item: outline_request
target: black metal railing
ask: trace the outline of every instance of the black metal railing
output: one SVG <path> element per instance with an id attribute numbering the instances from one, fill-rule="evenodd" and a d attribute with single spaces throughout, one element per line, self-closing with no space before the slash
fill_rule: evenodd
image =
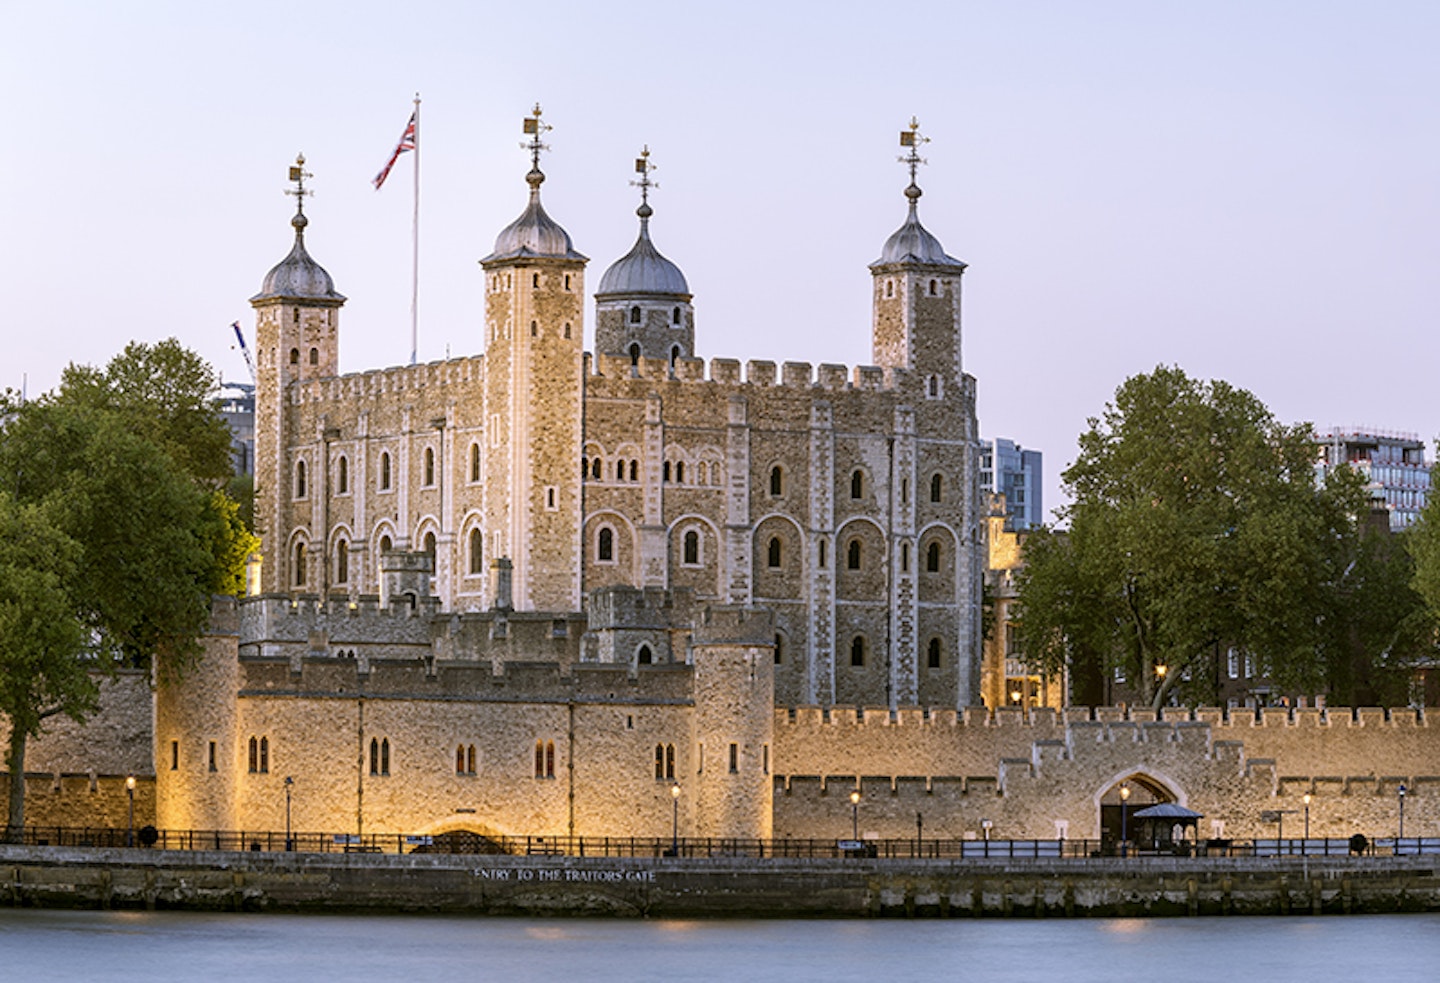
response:
<path id="1" fill-rule="evenodd" d="M 1203 856 L 1216 857 L 1314 857 L 1440 855 L 1440 837 L 1374 838 L 1264 838 L 1153 844 L 1083 839 L 860 839 L 782 838 L 778 839 L 570 836 L 488 836 L 464 830 L 428 835 L 382 833 L 352 834 L 261 831 L 171 830 L 94 827 L 25 826 L 22 830 L 4 830 L 4 841 L 31 846 L 124 847 L 192 851 L 497 855 L 657 859 L 676 856 L 684 858 L 754 858 L 832 859 L 849 857 L 914 860 L 1138 858 Z"/>

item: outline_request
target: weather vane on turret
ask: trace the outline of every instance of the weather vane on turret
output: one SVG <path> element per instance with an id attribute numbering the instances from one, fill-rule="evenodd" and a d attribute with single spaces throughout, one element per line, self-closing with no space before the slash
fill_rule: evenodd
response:
<path id="1" fill-rule="evenodd" d="M 303 214 L 303 198 L 314 194 L 313 190 L 305 189 L 304 180 L 314 175 L 304 169 L 305 158 L 302 153 L 297 156 L 295 164 L 289 168 L 289 180 L 295 183 L 295 188 L 286 190 L 286 194 L 295 196 L 297 200 L 297 211 Z"/>
<path id="2" fill-rule="evenodd" d="M 528 141 L 521 144 L 522 149 L 526 149 L 531 152 L 533 169 L 538 171 L 540 152 L 549 149 L 548 145 L 541 141 L 541 135 L 554 128 L 541 122 L 542 109 L 538 101 L 530 115 L 523 120 L 523 132 L 532 138 Z"/>
<path id="3" fill-rule="evenodd" d="M 631 186 L 639 187 L 642 192 L 642 203 L 641 207 L 642 217 L 648 217 L 651 211 L 648 205 L 648 192 L 651 187 L 658 188 L 658 183 L 652 181 L 649 176 L 657 167 L 649 161 L 650 152 L 645 144 L 640 155 L 635 161 L 635 172 L 640 175 L 639 180 L 630 181 Z"/>
<path id="4" fill-rule="evenodd" d="M 900 132 L 900 146 L 909 148 L 908 154 L 898 157 L 898 161 L 908 165 L 910 176 L 910 185 L 905 194 L 913 201 L 921 195 L 916 179 L 918 167 L 929 162 L 919 155 L 919 148 L 924 144 L 930 142 L 928 137 L 921 135 L 917 116 L 913 117 L 908 127 Z"/>

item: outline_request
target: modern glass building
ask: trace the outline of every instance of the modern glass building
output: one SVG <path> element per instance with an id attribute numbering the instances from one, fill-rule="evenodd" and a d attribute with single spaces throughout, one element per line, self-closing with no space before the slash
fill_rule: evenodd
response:
<path id="1" fill-rule="evenodd" d="M 1431 481 L 1430 466 L 1425 457 L 1425 444 L 1417 434 L 1348 427 L 1336 427 L 1317 435 L 1318 455 L 1317 471 L 1322 478 L 1337 466 L 1348 465 L 1357 470 L 1365 477 L 1373 506 L 1389 511 L 1391 530 L 1400 531 L 1416 522 L 1427 501 Z"/>
<path id="2" fill-rule="evenodd" d="M 982 439 L 980 445 L 980 476 L 982 492 L 1003 495 L 1007 511 L 1009 526 L 1012 530 L 1024 530 L 1039 526 L 1044 520 L 1042 493 L 1042 453 L 1035 450 L 1027 450 L 1012 440 L 1004 438 Z"/>

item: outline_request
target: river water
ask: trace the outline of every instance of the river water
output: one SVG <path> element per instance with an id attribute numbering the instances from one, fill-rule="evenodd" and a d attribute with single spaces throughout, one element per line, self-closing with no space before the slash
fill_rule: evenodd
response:
<path id="1" fill-rule="evenodd" d="M 1166 919 L 875 921 L 655 921 L 382 916 L 85 912 L 0 909 L 0 980 L 9 981 L 317 981 L 397 981 L 556 980 L 593 983 L 663 980 L 824 981 L 948 980 L 1009 983 L 1151 980 L 1163 983 L 1211 983 L 1233 977 L 1252 981 L 1423 980 L 1440 977 L 1440 915 Z"/>

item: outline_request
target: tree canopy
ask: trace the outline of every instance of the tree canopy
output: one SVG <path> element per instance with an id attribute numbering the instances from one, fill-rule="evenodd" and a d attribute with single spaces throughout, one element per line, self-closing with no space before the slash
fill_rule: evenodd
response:
<path id="1" fill-rule="evenodd" d="M 0 710 L 11 724 L 10 775 L 23 775 L 24 740 L 39 733 L 43 720 L 60 712 L 80 721 L 93 705 L 95 689 L 91 673 L 125 665 L 152 668 L 161 675 L 182 672 L 199 651 L 197 639 L 207 628 L 211 596 L 242 591 L 245 560 L 258 545 L 241 521 L 237 504 L 221 490 L 229 474 L 229 438 L 206 383 L 214 377 L 202 361 L 172 341 L 155 346 L 131 345 L 103 371 L 70 366 L 58 391 L 24 405 L 9 395 L 0 398 L 0 533 L 18 537 L 0 556 Z M 28 613 L 41 612 L 57 634 L 36 634 Z M 23 802 L 12 795 L 9 827 L 23 824 Z"/>
<path id="2" fill-rule="evenodd" d="M 1318 484 L 1311 426 L 1280 424 L 1255 396 L 1222 381 L 1200 382 L 1177 368 L 1162 367 L 1127 380 L 1079 440 L 1079 455 L 1062 476 L 1074 502 L 1061 512 L 1069 530 L 1036 534 L 1026 544 L 1026 568 L 1020 573 L 1020 616 L 1029 658 L 1046 671 L 1082 665 L 1103 671 L 1121 670 L 1144 701 L 1159 706 L 1178 688 L 1194 687 L 1223 647 L 1241 646 L 1279 688 L 1323 687 L 1342 609 L 1339 600 L 1357 554 L 1357 520 L 1366 510 L 1359 479 L 1346 468 Z"/>

